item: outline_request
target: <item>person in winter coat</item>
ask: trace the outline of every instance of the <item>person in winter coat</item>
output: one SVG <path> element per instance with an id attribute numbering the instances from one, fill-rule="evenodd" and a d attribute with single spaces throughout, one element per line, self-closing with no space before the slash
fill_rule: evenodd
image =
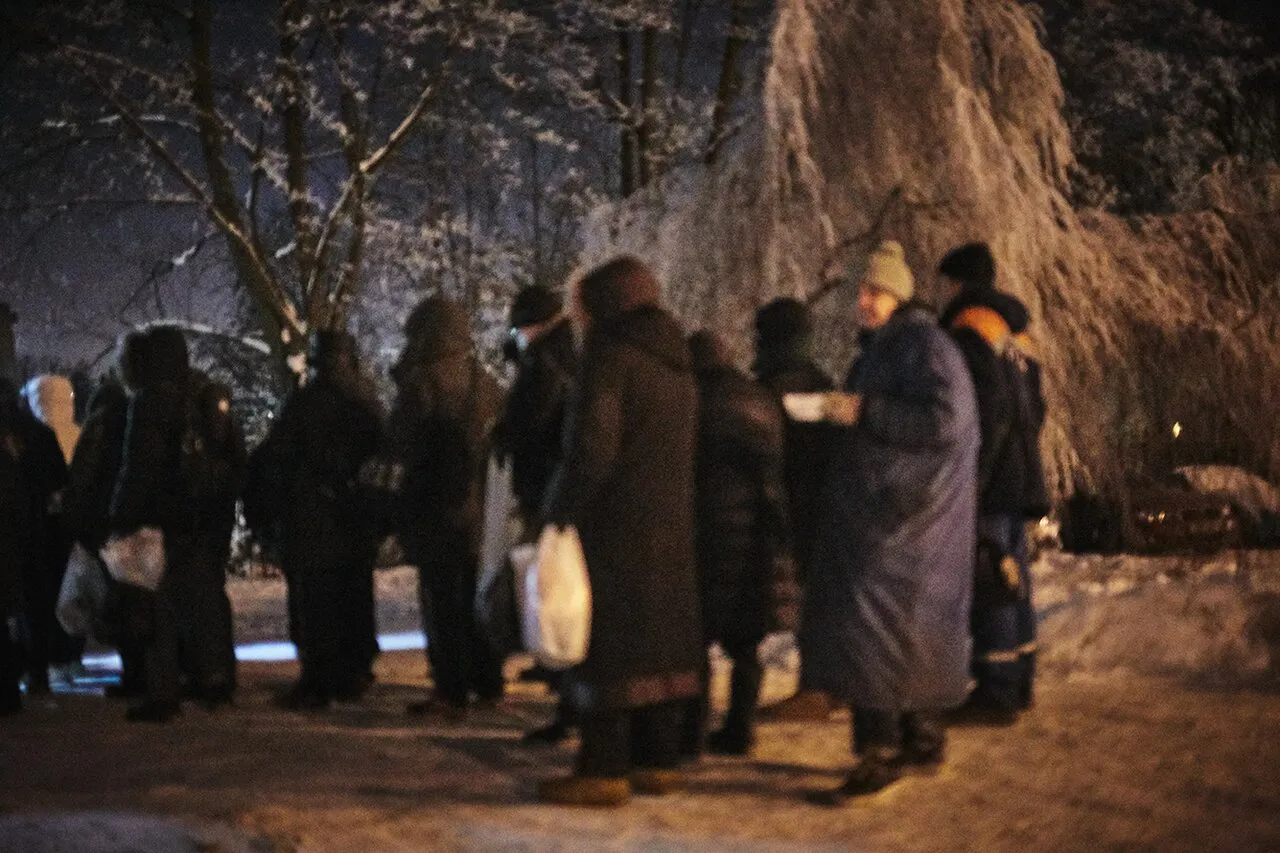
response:
<path id="1" fill-rule="evenodd" d="M 562 308 L 561 297 L 542 285 L 532 285 L 518 292 L 510 310 L 509 321 L 517 372 L 505 402 L 504 413 L 495 441 L 503 457 L 511 462 L 512 486 L 527 539 L 536 537 L 542 526 L 541 511 L 546 492 L 562 454 L 565 411 L 578 361 L 572 327 Z M 552 744 L 561 742 L 570 734 L 572 711 L 562 694 L 552 723 L 526 732 L 524 744 Z M 557 692 L 560 679 L 557 673 L 539 673 Z"/>
<path id="2" fill-rule="evenodd" d="M 194 691 L 209 709 L 230 703 L 236 681 L 230 605 L 225 592 L 225 569 L 236 500 L 246 463 L 243 439 L 230 414 L 229 390 L 188 366 L 187 348 L 180 329 L 159 325 L 148 330 L 138 367 L 137 387 L 130 399 L 122 460 L 111 503 L 111 535 L 128 536 L 145 527 L 158 528 L 164 535 L 165 572 L 152 598 L 150 634 L 145 647 L 146 698 L 127 712 L 129 721 L 166 722 L 181 712 L 180 646 L 190 657 Z"/>
<path id="3" fill-rule="evenodd" d="M 1010 724 L 1031 704 L 1035 656 L 1035 625 L 1025 521 L 1041 517 L 1049 509 L 1038 447 L 1044 412 L 1037 367 L 1026 335 L 1029 313 L 1018 299 L 995 288 L 996 265 L 986 243 L 970 243 L 954 249 L 943 258 L 937 270 L 950 300 L 939 320 L 962 351 L 975 385 L 982 439 L 978 462 L 978 543 L 971 627 L 974 642 L 972 672 L 976 685 L 968 700 L 952 719 L 1001 725 Z"/>
<path id="4" fill-rule="evenodd" d="M 712 333 L 703 330 L 690 338 L 690 352 L 699 390 L 699 426 L 695 473 L 696 493 L 696 549 L 705 643 L 718 642 L 731 662 L 730 703 L 722 727 L 707 736 L 707 746 L 712 753 L 745 755 L 753 744 L 755 711 L 763 675 L 756 648 L 769 631 L 794 630 L 798 595 L 791 558 L 784 482 L 784 415 L 774 394 L 733 368 L 726 346 Z M 701 729 L 709 708 L 709 669 L 704 669 L 703 693 L 686 742 L 686 754 L 696 753 Z"/>
<path id="5" fill-rule="evenodd" d="M 787 394 L 828 392 L 834 388 L 834 383 L 812 360 L 812 320 L 808 308 L 795 298 L 778 298 L 764 306 L 755 314 L 756 356 L 754 368 L 757 379 L 780 400 Z M 806 585 L 819 515 L 822 482 L 833 437 L 831 425 L 821 423 L 799 423 L 785 419 L 785 477 L 792 542 L 799 581 L 802 588 Z M 835 708 L 831 698 L 814 688 L 807 679 L 802 648 L 797 694 L 761 710 L 761 719 L 773 721 L 824 721 Z"/>
<path id="6" fill-rule="evenodd" d="M 517 373 L 507 396 L 498 438 L 500 446 L 512 464 L 513 489 L 522 518 L 531 529 L 539 526 L 541 509 L 548 485 L 561 458 L 565 409 L 577 365 L 577 357 L 571 325 L 562 308 L 560 297 L 542 285 L 525 287 L 516 297 L 510 311 L 510 327 L 517 353 Z"/>
<path id="7" fill-rule="evenodd" d="M 616 805 L 628 799 L 633 788 L 642 793 L 662 793 L 676 784 L 683 716 L 689 700 L 699 695 L 705 648 L 702 643 L 694 549 L 694 459 L 697 425 L 697 393 L 686 342 L 677 322 L 659 306 L 659 286 L 647 266 L 626 255 L 594 269 L 578 284 L 575 320 L 585 329 L 584 349 L 566 423 L 564 460 L 550 488 L 545 514 L 549 524 L 577 526 L 592 587 L 591 639 L 585 662 L 569 672 L 565 688 L 578 712 L 581 742 L 575 775 L 542 783 L 538 795 L 545 801 L 567 804 Z"/>
<path id="8" fill-rule="evenodd" d="M 967 691 L 969 651 L 968 625 L 973 561 L 977 454 L 980 437 L 972 383 L 959 350 L 928 312 L 911 303 L 915 285 L 899 244 L 889 241 L 876 248 L 859 288 L 858 309 L 866 343 L 846 382 L 846 393 L 829 399 L 828 418 L 847 427 L 833 449 L 802 625 L 807 670 L 815 685 L 852 708 L 853 748 L 859 760 L 840 788 L 814 793 L 815 801 L 828 805 L 881 789 L 898 778 L 904 767 L 941 762 L 945 737 L 939 714 L 962 703 Z"/>
<path id="9" fill-rule="evenodd" d="M 23 396 L 35 417 L 55 432 L 65 462 L 69 465 L 81 435 L 81 428 L 76 421 L 76 405 L 75 394 L 71 380 L 63 376 L 47 374 L 31 378 L 23 388 Z M 80 661 L 84 648 L 85 638 L 69 636 L 56 618 L 53 622 L 50 661 L 52 671 L 61 682 L 72 683 L 75 672 L 82 669 Z M 46 563 L 55 590 L 60 590 L 71 551 L 72 540 L 60 509 L 56 534 L 53 530 L 47 542 Z"/>
<path id="10" fill-rule="evenodd" d="M 374 614 L 373 566 L 377 544 L 357 481 L 358 472 L 379 448 L 383 414 L 371 380 L 360 374 L 355 340 L 346 331 L 326 330 L 313 333 L 308 360 L 310 374 L 305 384 L 292 393 L 268 440 L 282 493 L 276 497 L 282 528 L 282 567 L 288 588 L 291 634 L 298 650 L 301 676 L 284 701 L 293 709 L 321 709 L 334 700 L 358 700 L 372 681 L 371 667 L 378 650 Z"/>
<path id="11" fill-rule="evenodd" d="M 474 610 L 482 520 L 485 471 L 501 396 L 499 386 L 472 353 L 469 316 L 459 304 L 440 297 L 428 297 L 411 312 L 406 322 L 406 344 L 391 374 L 398 390 L 388 424 L 387 446 L 393 463 L 392 483 L 399 509 L 396 527 L 408 561 L 418 567 L 420 601 L 428 642 L 427 653 L 435 689 L 432 698 L 409 705 L 410 714 L 441 714 L 454 721 L 464 716 L 473 697 L 486 705 L 500 701 L 504 690 L 501 663 L 477 628 Z"/>
<path id="12" fill-rule="evenodd" d="M 0 717 L 21 711 L 22 650 L 18 638 L 18 624 L 23 608 L 23 589 L 26 566 L 32 548 L 29 538 L 33 527 L 22 469 L 22 455 L 25 449 L 23 418 L 17 388 L 6 379 L 0 376 Z"/>
<path id="13" fill-rule="evenodd" d="M 128 409 L 128 396 L 124 387 L 115 380 L 106 379 L 92 395 L 82 432 L 70 464 L 68 484 L 63 501 L 64 519 L 68 534 L 94 559 L 106 542 L 110 531 L 110 508 L 113 490 L 122 459 Z M 102 614 L 102 626 L 110 636 L 96 636 L 100 640 L 113 642 L 118 649 L 122 666 L 120 683 L 106 687 L 106 694 L 113 698 L 141 696 L 145 685 L 142 668 L 142 646 L 129 630 L 124 608 L 128 607 L 132 592 L 108 576 L 106 580 L 111 592 L 108 602 L 109 613 Z M 132 332 L 128 341 L 121 348 L 136 346 L 142 335 Z M 100 565 L 101 572 L 106 576 L 106 566 Z"/>
<path id="14" fill-rule="evenodd" d="M 15 417 L 16 439 L 21 449 L 18 455 L 21 493 L 26 503 L 27 532 L 24 536 L 21 632 L 29 694 L 49 693 L 50 688 L 50 664 L 64 670 L 71 654 L 70 641 L 56 619 L 56 606 L 69 548 L 62 518 L 63 491 L 67 483 L 67 465 L 54 431 L 37 418 L 26 402 L 15 397 L 19 411 Z"/>

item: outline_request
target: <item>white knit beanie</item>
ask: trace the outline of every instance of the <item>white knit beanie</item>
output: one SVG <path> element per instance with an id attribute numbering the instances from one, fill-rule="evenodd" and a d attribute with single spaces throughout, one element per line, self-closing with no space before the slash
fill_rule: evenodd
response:
<path id="1" fill-rule="evenodd" d="M 904 303 L 910 301 L 914 293 L 914 281 L 913 276 L 904 259 L 904 250 L 898 242 L 886 239 L 875 249 L 870 256 L 863 282 L 888 293 Z"/>

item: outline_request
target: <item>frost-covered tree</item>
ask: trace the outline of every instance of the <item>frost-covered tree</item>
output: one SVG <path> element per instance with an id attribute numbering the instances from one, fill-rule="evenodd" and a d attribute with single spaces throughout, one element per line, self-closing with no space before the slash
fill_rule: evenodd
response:
<path id="1" fill-rule="evenodd" d="M 1209 0 L 1044 0 L 1037 5 L 1043 10 L 1047 45 L 1058 66 L 1066 95 L 1065 109 L 1076 151 L 1075 195 L 1077 202 L 1125 213 L 1162 213 L 1185 208 L 1195 195 L 1197 183 L 1219 159 L 1231 156 L 1262 160 L 1280 155 L 1272 48 L 1256 29 L 1218 14 Z"/>

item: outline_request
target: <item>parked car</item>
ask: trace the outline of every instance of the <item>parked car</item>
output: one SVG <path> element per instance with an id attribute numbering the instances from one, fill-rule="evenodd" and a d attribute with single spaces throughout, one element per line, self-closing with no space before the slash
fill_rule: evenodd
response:
<path id="1" fill-rule="evenodd" d="M 1226 495 L 1214 492 L 1198 492 L 1192 489 L 1186 478 L 1176 472 L 1156 481 L 1143 482 L 1131 488 L 1128 497 L 1122 533 L 1125 550 L 1138 553 L 1209 553 L 1243 545 L 1241 520 L 1236 508 Z"/>
<path id="2" fill-rule="evenodd" d="M 1176 471 L 1159 478 L 1134 478 L 1123 497 L 1110 499 L 1081 490 L 1068 498 L 1060 509 L 1061 537 L 1064 548 L 1068 551 L 1114 553 L 1123 551 L 1148 554 L 1175 553 L 1209 553 L 1229 548 L 1257 545 L 1258 525 L 1252 524 L 1228 494 L 1215 490 L 1197 490 L 1185 474 Z"/>

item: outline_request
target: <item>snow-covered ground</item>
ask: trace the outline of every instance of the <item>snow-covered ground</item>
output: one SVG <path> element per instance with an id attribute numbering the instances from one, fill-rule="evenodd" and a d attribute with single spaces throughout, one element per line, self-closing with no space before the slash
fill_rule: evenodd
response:
<path id="1" fill-rule="evenodd" d="M 804 790 L 834 784 L 848 761 L 848 715 L 820 725 L 762 725 L 758 750 L 750 760 L 709 758 L 690 773 L 687 791 L 664 798 L 638 798 L 622 809 L 602 812 L 541 806 L 530 797 L 536 780 L 569 771 L 573 747 L 528 749 L 516 743 L 521 731 L 548 718 L 550 701 L 540 686 L 516 683 L 505 706 L 454 725 L 410 719 L 402 709 L 426 687 L 422 654 L 417 649 L 384 653 L 377 664 L 379 681 L 366 701 L 321 714 L 294 714 L 275 709 L 271 699 L 297 672 L 291 660 L 244 660 L 238 707 L 211 714 L 192 706 L 171 726 L 126 725 L 121 706 L 98 695 L 62 693 L 0 723 L 0 850 L 4 853 L 197 851 L 204 853 L 463 850 L 760 851 L 1096 851 L 1280 851 L 1280 553 L 1246 553 L 1194 559 L 1078 557 L 1049 553 L 1035 565 L 1045 661 L 1035 710 L 1010 729 L 953 728 L 947 765 L 935 778 L 913 778 L 843 810 L 823 810 L 803 803 Z M 283 636 L 283 588 L 277 580 L 234 580 L 239 642 L 257 647 Z M 397 568 L 379 573 L 380 626 L 385 633 L 411 637 L 417 620 L 412 571 Z M 794 684 L 794 655 L 783 638 L 766 645 L 767 694 L 784 695 Z"/>

